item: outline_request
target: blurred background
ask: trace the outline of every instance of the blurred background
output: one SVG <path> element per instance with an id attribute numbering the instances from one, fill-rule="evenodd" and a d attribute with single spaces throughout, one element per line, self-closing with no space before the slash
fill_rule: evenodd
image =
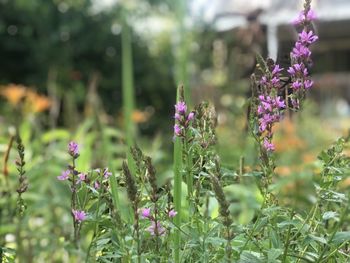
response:
<path id="1" fill-rule="evenodd" d="M 61 257 L 63 252 L 55 248 L 61 247 L 69 233 L 69 190 L 52 183 L 67 164 L 66 145 L 73 138 L 81 145 L 80 170 L 108 166 L 116 173 L 119 169 L 121 161 L 125 156 L 126 145 L 136 141 L 155 161 L 159 174 L 160 183 L 172 176 L 172 131 L 176 86 L 184 84 L 186 100 L 192 107 L 203 100 L 209 100 L 216 108 L 218 119 L 218 150 L 225 167 L 237 169 L 241 155 L 245 158 L 247 169 L 253 169 L 258 163 L 257 150 L 247 131 L 247 100 L 250 95 L 249 79 L 256 65 L 256 53 L 276 59 L 284 68 L 288 67 L 290 51 L 298 35 L 291 23 L 302 8 L 302 1 L 269 0 L 216 0 L 31 0 L 0 0 L 0 152 L 4 155 L 17 126 L 26 148 L 27 171 L 30 186 L 26 196 L 30 213 L 43 221 L 29 221 L 27 245 L 33 248 L 32 258 L 46 259 L 42 249 L 46 248 L 45 253 Z M 313 59 L 312 77 L 315 82 L 302 111 L 283 120 L 276 128 L 276 136 L 278 175 L 291 177 L 310 176 L 308 172 L 319 168 L 316 161 L 318 153 L 338 137 L 346 134 L 350 123 L 350 0 L 313 0 L 313 6 L 318 16 L 315 28 L 320 40 L 312 47 Z M 4 175 L 0 184 L 6 179 L 15 185 L 17 177 L 14 165 L 17 153 L 13 150 L 8 161 L 3 164 Z M 9 233 L 10 224 L 0 223 L 0 236 Z M 7 234 L 7 244 L 12 241 Z M 42 240 L 43 233 L 48 236 Z"/>

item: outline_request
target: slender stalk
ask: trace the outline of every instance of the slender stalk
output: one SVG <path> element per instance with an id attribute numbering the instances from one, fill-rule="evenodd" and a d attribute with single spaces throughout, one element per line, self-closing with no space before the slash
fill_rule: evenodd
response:
<path id="1" fill-rule="evenodd" d="M 291 240 L 290 237 L 292 226 L 293 225 L 289 225 L 287 232 L 286 242 L 285 243 L 285 247 L 284 251 L 283 258 L 282 262 L 286 262 L 288 251 L 288 250 L 290 243 Z M 293 218 L 293 212 L 291 212 L 291 221 Z"/>
<path id="2" fill-rule="evenodd" d="M 184 89 L 184 97 L 187 104 L 191 106 L 191 100 L 190 91 L 188 83 L 188 45 L 189 47 L 188 35 L 185 26 L 186 13 L 187 5 L 186 7 L 187 0 L 179 0 L 174 2 L 176 13 L 178 20 L 178 30 L 179 42 L 176 49 L 177 49 L 176 64 L 175 63 L 176 69 L 176 80 L 177 84 L 183 83 Z"/>
<path id="3" fill-rule="evenodd" d="M 132 115 L 134 110 L 135 104 L 133 72 L 132 42 L 131 39 L 131 31 L 130 27 L 128 23 L 128 12 L 125 8 L 122 11 L 122 31 L 121 35 L 122 47 L 122 84 L 123 106 L 124 130 L 125 131 L 126 141 L 128 148 L 132 147 L 134 143 L 134 138 L 136 134 L 136 128 L 132 119 Z M 132 157 L 130 151 L 126 152 L 128 164 L 132 174 L 136 174 L 135 173 L 136 168 Z"/>
<path id="4" fill-rule="evenodd" d="M 181 173 L 182 161 L 182 143 L 180 138 L 176 136 L 174 139 L 174 153 L 173 158 L 174 158 L 173 162 L 174 180 L 174 190 L 173 194 L 174 198 L 174 204 L 177 214 L 174 219 L 174 224 L 180 227 L 181 223 L 181 217 L 182 213 L 181 208 L 182 186 L 182 177 Z M 174 257 L 175 263 L 180 263 L 180 244 L 181 240 L 180 235 L 180 231 L 177 229 L 175 229 L 174 234 Z M 179 102 L 180 92 L 178 88 L 177 96 L 177 100 Z"/>

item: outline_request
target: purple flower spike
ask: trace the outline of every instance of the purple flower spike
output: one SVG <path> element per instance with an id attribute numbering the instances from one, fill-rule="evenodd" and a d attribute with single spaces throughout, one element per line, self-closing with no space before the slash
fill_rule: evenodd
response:
<path id="1" fill-rule="evenodd" d="M 81 222 L 85 220 L 86 218 L 86 213 L 84 211 L 80 210 L 72 210 L 73 216 L 74 214 L 74 218 L 77 222 Z"/>
<path id="2" fill-rule="evenodd" d="M 168 216 L 171 218 L 174 218 L 177 214 L 177 212 L 173 209 L 168 212 Z"/>
<path id="3" fill-rule="evenodd" d="M 183 101 L 179 101 L 175 106 L 175 108 L 176 112 L 180 114 L 181 115 L 185 114 L 187 110 L 187 107 L 185 102 Z"/>
<path id="4" fill-rule="evenodd" d="M 57 179 L 61 181 L 67 180 L 69 178 L 70 170 L 65 170 L 67 171 L 63 171 L 60 176 L 57 176 Z"/>
<path id="5" fill-rule="evenodd" d="M 181 119 L 181 115 L 179 113 L 175 113 L 174 117 L 176 120 L 180 120 Z"/>
<path id="6" fill-rule="evenodd" d="M 78 158 L 79 152 L 79 148 L 78 144 L 73 141 L 71 141 L 68 145 L 68 151 L 71 156 L 76 158 L 77 156 Z"/>
<path id="7" fill-rule="evenodd" d="M 144 208 L 143 210 L 142 208 L 141 214 L 142 218 L 150 218 L 151 214 L 151 209 L 149 208 Z"/>

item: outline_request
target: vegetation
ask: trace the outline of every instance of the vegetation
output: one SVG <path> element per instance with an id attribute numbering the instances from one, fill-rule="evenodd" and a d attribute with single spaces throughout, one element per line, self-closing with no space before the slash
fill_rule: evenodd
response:
<path id="1" fill-rule="evenodd" d="M 157 124 L 174 122 L 172 136 L 155 136 L 153 143 L 148 142 L 150 137 L 140 136 L 135 118 L 135 98 L 133 53 L 137 55 L 131 36 L 132 27 L 127 23 L 131 13 L 126 4 L 121 11 L 122 84 L 123 96 L 123 120 L 118 129 L 95 104 L 86 109 L 91 111 L 83 121 L 70 124 L 59 118 L 51 108 L 58 102 L 25 86 L 12 84 L 1 88 L 1 96 L 8 101 L 2 110 L 6 116 L 2 122 L 7 129 L 0 130 L 0 144 L 4 153 L 3 171 L 0 177 L 0 257 L 3 262 L 236 262 L 244 263 L 265 262 L 348 262 L 350 241 L 349 210 L 350 134 L 338 139 L 310 162 L 303 160 L 301 166 L 294 165 L 307 155 L 307 150 L 298 148 L 294 151 L 290 148 L 301 145 L 299 134 L 310 137 L 310 126 L 317 126 L 319 120 L 312 116 L 312 104 L 303 103 L 313 83 L 309 73 L 311 62 L 310 46 L 318 40 L 311 23 L 316 17 L 307 0 L 295 23 L 299 36 L 291 52 L 291 63 L 289 68 L 284 69 L 275 61 L 257 56 L 257 67 L 251 78 L 251 97 L 242 103 L 241 111 L 248 110 L 248 115 L 240 118 L 246 127 L 224 128 L 217 123 L 219 119 L 212 103 L 202 102 L 193 107 L 188 88 L 180 85 L 177 91 L 174 116 Z M 184 24 L 185 11 L 181 2 L 176 10 L 182 45 L 177 62 L 177 78 L 187 82 L 186 71 L 181 67 L 188 63 L 185 55 L 188 49 Z M 79 99 L 67 93 L 67 117 L 79 106 Z M 315 132 L 309 146 L 315 150 L 323 139 Z M 14 1 L 5 8 L 33 8 L 19 1 Z M 98 78 L 92 67 L 88 75 L 96 76 L 90 83 L 93 91 Z M 80 8 L 88 8 L 88 1 L 77 1 Z M 49 66 L 52 75 L 62 65 Z M 69 76 L 61 68 L 59 80 Z M 168 96 L 164 103 L 174 104 Z M 49 118 L 42 112 L 51 110 Z M 53 15 L 58 11 L 48 9 Z M 149 1 L 154 6 L 158 1 Z"/>

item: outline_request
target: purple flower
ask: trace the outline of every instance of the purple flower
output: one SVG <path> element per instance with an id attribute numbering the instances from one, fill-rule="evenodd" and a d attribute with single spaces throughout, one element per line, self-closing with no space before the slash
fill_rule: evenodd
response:
<path id="1" fill-rule="evenodd" d="M 281 67 L 277 64 L 276 66 L 275 64 L 273 71 L 272 70 L 272 75 L 276 75 L 277 74 L 283 70 L 283 68 L 279 68 Z"/>
<path id="2" fill-rule="evenodd" d="M 267 77 L 266 76 L 262 76 L 261 81 L 260 79 L 260 84 L 265 85 L 267 84 Z"/>
<path id="3" fill-rule="evenodd" d="M 103 172 L 103 176 L 106 180 L 107 179 L 112 175 L 112 173 L 108 171 L 108 168 L 104 168 Z"/>
<path id="4" fill-rule="evenodd" d="M 85 220 L 86 218 L 86 213 L 84 211 L 80 210 L 72 210 L 73 216 L 74 214 L 74 218 L 77 222 L 81 222 Z"/>
<path id="5" fill-rule="evenodd" d="M 313 11 L 315 10 L 310 9 L 307 14 L 306 16 L 306 20 L 309 21 L 313 21 L 317 19 L 317 16 L 315 12 Z"/>
<path id="6" fill-rule="evenodd" d="M 180 114 L 180 115 L 184 115 L 186 113 L 187 109 L 186 103 L 183 101 L 179 101 L 175 106 L 175 108 L 176 112 Z"/>
<path id="7" fill-rule="evenodd" d="M 308 76 L 308 72 L 307 68 L 304 68 L 303 72 L 303 76 L 306 77 Z"/>
<path id="8" fill-rule="evenodd" d="M 100 188 L 100 185 L 98 181 L 95 181 L 94 184 L 94 189 L 97 190 Z"/>
<path id="9" fill-rule="evenodd" d="M 194 112 L 190 112 L 187 117 L 187 121 L 189 121 L 193 120 L 195 113 Z"/>
<path id="10" fill-rule="evenodd" d="M 313 88 L 312 87 L 314 83 L 312 80 L 305 80 L 304 83 L 304 88 L 307 89 Z"/>
<path id="11" fill-rule="evenodd" d="M 290 68 L 286 71 L 291 75 L 294 76 L 296 73 L 295 69 L 292 67 L 288 67 Z"/>
<path id="12" fill-rule="evenodd" d="M 63 171 L 60 176 L 57 176 L 57 179 L 61 181 L 66 180 L 69 178 L 70 170 L 65 170 L 67 171 Z"/>
<path id="13" fill-rule="evenodd" d="M 264 140 L 263 145 L 265 149 L 269 152 L 271 152 L 275 150 L 275 146 L 270 142 L 269 141 L 267 138 L 264 138 Z"/>
<path id="14" fill-rule="evenodd" d="M 291 99 L 291 102 L 294 108 L 299 109 L 299 100 L 297 99 Z"/>
<path id="15" fill-rule="evenodd" d="M 292 84 L 292 88 L 295 90 L 297 90 L 301 88 L 302 87 L 302 83 L 299 81 L 294 81 Z"/>
<path id="16" fill-rule="evenodd" d="M 143 210 L 142 208 L 141 214 L 142 218 L 150 218 L 151 214 L 151 209 L 149 208 L 144 208 Z"/>
<path id="17" fill-rule="evenodd" d="M 78 144 L 73 141 L 71 141 L 68 145 L 68 151 L 71 156 L 76 158 L 77 156 L 78 158 L 79 152 L 79 148 Z"/>
<path id="18" fill-rule="evenodd" d="M 295 46 L 292 51 L 292 56 L 297 59 L 300 58 L 307 58 L 311 56 L 311 51 L 305 46 L 301 43 L 300 42 L 296 42 Z"/>
<path id="19" fill-rule="evenodd" d="M 280 108 L 284 108 L 286 107 L 285 102 L 280 96 L 277 96 L 275 100 L 276 104 L 276 106 Z"/>
<path id="20" fill-rule="evenodd" d="M 181 119 L 181 115 L 179 113 L 175 113 L 174 117 L 176 120 L 180 120 Z"/>
<path id="21" fill-rule="evenodd" d="M 177 212 L 173 209 L 168 212 L 168 216 L 171 218 L 174 218 L 177 214 Z"/>
<path id="22" fill-rule="evenodd" d="M 305 22 L 309 22 L 313 21 L 318 18 L 317 17 L 315 13 L 312 9 L 310 9 L 305 16 L 305 11 L 301 11 L 296 19 L 295 19 L 291 22 L 295 25 L 299 25 Z"/>
<path id="23" fill-rule="evenodd" d="M 174 127 L 174 133 L 176 136 L 180 136 L 181 134 L 181 127 L 177 124 L 175 124 Z"/>
<path id="24" fill-rule="evenodd" d="M 271 83 L 275 86 L 279 84 L 280 80 L 278 77 L 274 77 L 271 79 Z"/>
<path id="25" fill-rule="evenodd" d="M 77 184 L 81 182 L 86 180 L 87 174 L 83 173 L 79 173 L 78 176 L 79 179 L 77 180 Z"/>
<path id="26" fill-rule="evenodd" d="M 318 40 L 318 36 L 314 35 L 313 32 L 313 31 L 306 32 L 308 31 L 304 30 L 300 33 L 299 34 L 299 38 L 302 43 L 307 44 L 311 44 Z"/>
<path id="27" fill-rule="evenodd" d="M 157 224 L 153 221 L 152 220 L 151 226 L 147 228 L 147 231 L 153 236 L 160 236 L 165 235 L 165 229 L 161 224 L 160 222 L 157 222 Z"/>

